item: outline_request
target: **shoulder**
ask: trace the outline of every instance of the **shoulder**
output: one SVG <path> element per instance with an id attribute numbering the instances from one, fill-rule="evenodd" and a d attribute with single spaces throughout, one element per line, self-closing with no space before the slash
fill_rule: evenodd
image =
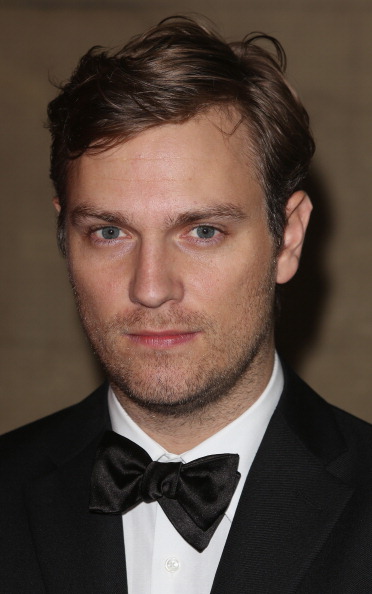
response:
<path id="1" fill-rule="evenodd" d="M 290 427 L 316 456 L 332 466 L 336 460 L 343 460 L 349 471 L 349 479 L 364 476 L 367 481 L 372 482 L 372 425 L 329 403 L 319 395 L 290 369 L 284 365 L 285 385 L 278 409 Z"/>
<path id="2" fill-rule="evenodd" d="M 357 417 L 343 410 L 338 407 L 327 402 L 326 397 L 321 396 L 316 392 L 292 370 L 284 365 L 285 386 L 283 392 L 284 397 L 288 397 L 290 406 L 294 405 L 298 413 L 298 407 L 302 408 L 302 412 L 309 414 L 311 419 L 316 414 L 319 429 L 324 417 L 327 418 L 331 417 L 337 420 L 340 427 L 348 433 L 350 430 L 354 430 L 357 434 L 369 437 L 372 435 L 372 424 Z"/>
<path id="3" fill-rule="evenodd" d="M 346 447 L 344 457 L 349 461 L 349 475 L 354 483 L 359 483 L 368 484 L 372 490 L 372 425 L 334 406 L 329 405 L 335 417 L 336 422 L 345 441 Z"/>
<path id="4" fill-rule="evenodd" d="M 76 404 L 0 436 L 0 472 L 5 472 L 8 477 L 15 472 L 21 472 L 29 476 L 43 471 L 46 466 L 50 465 L 52 459 L 66 455 L 69 450 L 76 449 L 83 440 L 85 436 L 96 435 L 100 428 L 108 422 L 107 399 L 107 385 L 104 384 L 83 400 Z"/>

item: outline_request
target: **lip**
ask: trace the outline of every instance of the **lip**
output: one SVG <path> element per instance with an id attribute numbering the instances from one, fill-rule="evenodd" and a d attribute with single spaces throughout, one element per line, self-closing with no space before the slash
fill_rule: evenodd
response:
<path id="1" fill-rule="evenodd" d="M 179 331 L 170 329 L 172 330 L 154 331 L 147 330 L 127 335 L 130 340 L 135 343 L 152 348 L 161 349 L 167 349 L 188 343 L 194 339 L 199 333 L 198 331 L 191 332 Z"/>

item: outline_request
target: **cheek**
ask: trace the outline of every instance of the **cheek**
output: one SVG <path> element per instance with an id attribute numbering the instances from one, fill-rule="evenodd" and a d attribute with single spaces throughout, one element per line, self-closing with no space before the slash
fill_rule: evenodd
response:
<path id="1" fill-rule="evenodd" d="M 83 242 L 78 239 L 74 241 L 74 236 L 72 235 L 67 256 L 69 275 L 79 292 L 93 296 L 103 295 L 108 301 L 111 295 L 122 292 L 124 283 L 128 277 L 128 271 L 126 272 L 122 261 L 118 258 L 109 254 L 109 250 L 98 255 L 91 249 L 87 249 Z"/>
<path id="2" fill-rule="evenodd" d="M 68 264 L 70 281 L 74 290 L 80 308 L 84 313 L 94 317 L 106 317 L 111 312 L 115 311 L 115 305 L 118 300 L 121 292 L 115 275 L 106 268 L 100 268 L 96 266 L 91 266 L 87 263 L 70 259 Z"/>
<path id="3" fill-rule="evenodd" d="M 263 299 L 270 299 L 271 288 L 275 286 L 273 265 L 270 258 L 258 258 L 254 257 L 241 261 L 230 262 L 225 266 L 209 266 L 200 274 L 190 277 L 189 283 L 186 287 L 186 293 L 197 308 L 202 308 L 206 314 L 212 316 L 217 313 L 220 320 L 229 325 L 232 321 L 246 316 L 261 304 Z"/>

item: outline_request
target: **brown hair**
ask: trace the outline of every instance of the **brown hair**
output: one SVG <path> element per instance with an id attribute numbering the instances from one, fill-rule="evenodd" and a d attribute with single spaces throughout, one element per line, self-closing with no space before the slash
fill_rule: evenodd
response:
<path id="1" fill-rule="evenodd" d="M 286 61 L 284 52 L 278 40 L 263 34 L 251 34 L 242 41 L 228 44 L 210 27 L 186 17 L 170 17 L 143 34 L 135 37 L 119 51 L 111 52 L 97 46 L 90 49 L 81 59 L 70 80 L 60 88 L 60 93 L 48 106 L 49 127 L 52 137 L 51 160 L 51 175 L 61 206 L 58 235 L 60 247 L 64 253 L 64 225 L 66 202 L 66 187 L 69 163 L 87 151 L 103 151 L 129 139 L 148 128 L 166 123 L 181 123 L 213 107 L 230 108 L 237 110 L 248 129 L 247 137 L 254 155 L 255 171 L 266 195 L 269 226 L 279 249 L 281 244 L 285 220 L 285 207 L 288 199 L 304 180 L 315 147 L 309 128 L 309 119 L 306 111 L 284 77 Z M 262 42 L 269 42 L 275 51 L 274 55 L 262 47 Z"/>

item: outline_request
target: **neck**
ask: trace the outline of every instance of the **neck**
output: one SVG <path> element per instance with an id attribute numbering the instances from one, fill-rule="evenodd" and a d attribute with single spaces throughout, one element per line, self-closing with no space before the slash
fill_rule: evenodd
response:
<path id="1" fill-rule="evenodd" d="M 274 348 L 262 357 L 256 359 L 251 366 L 230 391 L 222 396 L 219 400 L 187 414 L 179 415 L 173 415 L 147 409 L 137 404 L 113 384 L 114 391 L 120 403 L 129 415 L 138 425 L 146 433 L 169 452 L 176 454 L 180 454 L 193 448 L 219 431 L 237 418 L 253 405 L 263 392 L 269 381 L 272 373 L 274 361 Z"/>

